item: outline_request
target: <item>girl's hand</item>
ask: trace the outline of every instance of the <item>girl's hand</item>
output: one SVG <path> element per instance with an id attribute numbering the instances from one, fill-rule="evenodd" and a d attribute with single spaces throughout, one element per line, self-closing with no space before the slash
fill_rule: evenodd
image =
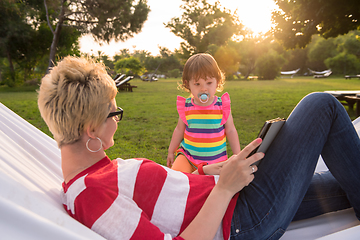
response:
<path id="1" fill-rule="evenodd" d="M 228 160 L 225 161 L 216 163 L 208 165 L 203 166 L 203 170 L 206 176 L 207 175 L 219 175 L 223 166 L 225 165 Z M 198 173 L 197 169 L 194 173 L 197 174 L 198 174 Z"/>
<path id="2" fill-rule="evenodd" d="M 171 168 L 173 164 L 174 160 L 174 154 L 168 153 L 167 160 L 167 167 Z"/>
<path id="3" fill-rule="evenodd" d="M 220 175 L 219 180 L 216 186 L 221 188 L 234 194 L 238 192 L 248 185 L 253 181 L 254 177 L 253 173 L 257 171 L 257 166 L 252 164 L 264 157 L 264 153 L 257 153 L 248 158 L 246 158 L 255 148 L 261 144 L 262 140 L 260 138 L 256 139 L 243 149 L 238 155 L 234 155 L 225 162 L 224 163 L 220 171 Z"/>

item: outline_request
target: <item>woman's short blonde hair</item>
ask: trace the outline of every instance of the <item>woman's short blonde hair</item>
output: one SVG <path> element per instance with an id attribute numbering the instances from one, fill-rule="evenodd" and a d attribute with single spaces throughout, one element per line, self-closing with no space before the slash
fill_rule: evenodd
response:
<path id="1" fill-rule="evenodd" d="M 198 81 L 201 77 L 203 79 L 207 79 L 207 77 L 214 77 L 217 81 L 217 91 L 220 92 L 223 90 L 223 86 L 225 83 L 225 77 L 223 73 L 220 69 L 216 61 L 210 54 L 204 53 L 199 53 L 190 57 L 185 64 L 182 77 L 182 82 L 179 87 L 185 91 L 190 92 L 189 83 L 190 80 Z"/>
<path id="2" fill-rule="evenodd" d="M 106 119 L 110 111 L 110 104 L 117 94 L 117 89 L 114 80 L 108 75 L 104 65 L 88 59 L 69 56 L 65 58 L 52 68 L 48 74 L 42 78 L 41 84 L 38 93 L 38 106 L 42 117 L 52 133 L 59 146 L 76 142 L 82 135 L 88 127 L 94 128 L 100 126 Z"/>

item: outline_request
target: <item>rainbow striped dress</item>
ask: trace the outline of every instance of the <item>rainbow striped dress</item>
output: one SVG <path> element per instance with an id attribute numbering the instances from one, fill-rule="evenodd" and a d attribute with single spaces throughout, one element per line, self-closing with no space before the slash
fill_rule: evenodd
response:
<path id="1" fill-rule="evenodd" d="M 224 93 L 221 97 L 215 97 L 214 102 L 208 106 L 199 106 L 194 103 L 192 98 L 188 98 L 186 99 L 180 96 L 177 97 L 177 109 L 181 120 L 185 123 L 186 127 L 183 139 L 177 152 L 177 154 L 184 154 L 190 162 L 196 165 L 202 162 L 206 162 L 210 164 L 227 160 L 225 124 L 229 116 L 231 108 L 230 103 L 230 98 L 228 93 Z"/>

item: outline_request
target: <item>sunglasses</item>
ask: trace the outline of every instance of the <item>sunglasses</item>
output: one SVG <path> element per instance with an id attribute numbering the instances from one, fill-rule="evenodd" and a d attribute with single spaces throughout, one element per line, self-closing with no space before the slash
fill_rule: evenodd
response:
<path id="1" fill-rule="evenodd" d="M 116 121 L 117 122 L 121 121 L 123 116 L 123 112 L 124 112 L 122 108 L 118 107 L 118 109 L 117 107 L 118 111 L 112 112 L 110 112 L 108 116 L 107 117 L 107 118 L 114 117 L 114 118 Z"/>

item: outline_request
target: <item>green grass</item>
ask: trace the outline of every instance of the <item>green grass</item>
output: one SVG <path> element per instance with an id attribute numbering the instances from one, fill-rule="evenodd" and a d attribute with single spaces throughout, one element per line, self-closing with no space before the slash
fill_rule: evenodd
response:
<path id="1" fill-rule="evenodd" d="M 116 98 L 117 104 L 124 109 L 124 116 L 114 137 L 116 145 L 106 151 L 110 158 L 120 157 L 124 159 L 134 157 L 144 157 L 155 161 L 161 164 L 166 164 L 167 150 L 172 134 L 177 122 L 178 117 L 176 109 L 176 95 L 187 97 L 188 93 L 177 90 L 177 83 L 180 79 L 162 79 L 157 82 L 144 82 L 136 79 L 131 81 L 131 85 L 137 85 L 133 92 L 119 92 Z M 229 92 L 232 103 L 232 112 L 235 125 L 238 131 L 241 147 L 245 146 L 256 137 L 259 130 L 265 120 L 277 117 L 287 117 L 300 99 L 310 92 L 330 90 L 360 90 L 360 80 L 356 79 L 346 80 L 339 78 L 316 79 L 300 77 L 292 79 L 280 79 L 273 81 L 226 81 L 224 92 Z M 11 89 L 4 87 L 0 87 L 0 101 L 5 105 L 50 136 L 49 131 L 40 116 L 37 106 L 35 87 L 30 87 L 19 89 Z M 355 112 L 348 110 L 350 118 L 355 119 Z"/>

